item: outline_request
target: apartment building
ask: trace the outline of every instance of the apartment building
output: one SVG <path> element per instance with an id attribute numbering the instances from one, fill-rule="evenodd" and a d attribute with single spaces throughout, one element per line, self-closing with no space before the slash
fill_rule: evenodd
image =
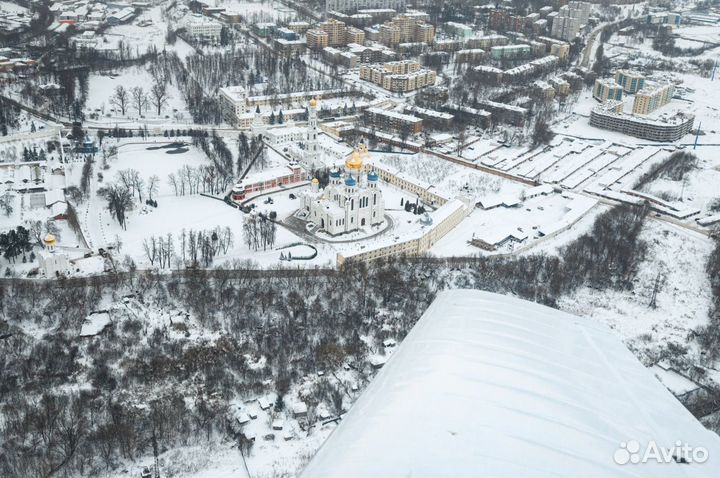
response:
<path id="1" fill-rule="evenodd" d="M 353 13 L 365 9 L 392 9 L 398 11 L 406 11 L 406 0 L 326 0 L 325 4 L 327 12 L 331 11 L 345 13 Z"/>
<path id="2" fill-rule="evenodd" d="M 548 80 L 548 82 L 554 87 L 555 91 L 558 96 L 565 96 L 571 93 L 571 86 L 569 82 L 562 78 L 558 77 L 555 77 Z"/>
<path id="3" fill-rule="evenodd" d="M 626 93 L 631 93 L 633 94 L 644 88 L 645 78 L 642 74 L 636 71 L 632 70 L 621 69 L 616 71 L 615 76 L 615 80 L 617 84 L 621 85 Z"/>
<path id="4" fill-rule="evenodd" d="M 306 34 L 306 41 L 308 49 L 317 50 L 321 50 L 328 47 L 329 43 L 329 35 L 322 30 L 316 29 L 309 29 Z"/>
<path id="5" fill-rule="evenodd" d="M 531 52 L 531 45 L 519 44 L 517 45 L 512 45 L 494 46 L 490 48 L 491 57 L 496 60 L 501 60 L 505 59 L 508 60 L 526 58 L 530 56 Z"/>
<path id="6" fill-rule="evenodd" d="M 434 26 L 425 21 L 426 14 L 418 15 L 411 13 L 396 16 L 390 21 L 380 26 L 379 33 L 379 42 L 387 46 L 393 48 L 402 43 L 423 43 L 430 44 L 434 41 L 435 31 Z"/>
<path id="7" fill-rule="evenodd" d="M 360 79 L 379 85 L 392 92 L 408 92 L 428 86 L 434 85 L 436 78 L 435 71 L 424 68 L 417 62 L 408 60 L 401 61 L 389 62 L 382 64 L 360 65 Z"/>
<path id="8" fill-rule="evenodd" d="M 611 100 L 622 100 L 623 89 L 621 85 L 610 79 L 596 79 L 593 90 L 593 97 L 597 100 L 604 102 Z"/>
<path id="9" fill-rule="evenodd" d="M 633 114 L 647 115 L 670 102 L 674 93 L 674 85 L 670 84 L 661 84 L 643 88 L 642 90 L 638 91 L 635 97 L 633 105 Z"/>
<path id="10" fill-rule="evenodd" d="M 486 35 L 477 37 L 469 38 L 465 41 L 465 48 L 472 49 L 479 48 L 489 51 L 492 47 L 497 46 L 507 45 L 509 42 L 509 38 L 503 35 L 492 34 L 494 35 Z"/>
<path id="11" fill-rule="evenodd" d="M 365 40 L 365 35 L 363 31 L 351 26 L 349 27 L 342 22 L 334 19 L 330 19 L 317 25 L 317 27 L 307 31 L 306 35 L 308 48 L 315 49 L 322 49 L 328 46 L 343 46 L 352 43 L 362 44 Z"/>
<path id="12" fill-rule="evenodd" d="M 413 115 L 401 113 L 393 110 L 387 110 L 373 107 L 365 110 L 364 115 L 367 121 L 374 126 L 384 131 L 391 131 L 399 133 L 417 134 L 421 132 L 423 128 L 423 119 Z"/>
<path id="13" fill-rule="evenodd" d="M 646 118 L 622 113 L 622 102 L 616 101 L 609 101 L 592 109 L 590 117 L 590 124 L 599 128 L 620 132 L 632 136 L 653 141 L 666 142 L 676 141 L 691 132 L 694 122 L 694 115 L 680 113 L 659 118 Z"/>
<path id="14" fill-rule="evenodd" d="M 580 30 L 588 21 L 592 8 L 592 4 L 580 1 L 571 1 L 566 5 L 562 6 L 552 21 L 551 34 L 554 37 L 569 41 L 573 40 L 578 34 Z"/>

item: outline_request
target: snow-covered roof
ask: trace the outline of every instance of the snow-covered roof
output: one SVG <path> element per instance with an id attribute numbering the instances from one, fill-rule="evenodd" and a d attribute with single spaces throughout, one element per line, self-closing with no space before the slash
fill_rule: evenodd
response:
<path id="1" fill-rule="evenodd" d="M 53 189 L 55 190 L 45 191 L 45 202 L 46 206 L 51 206 L 56 203 L 61 202 L 65 202 L 65 197 L 63 189 Z"/>
<path id="2" fill-rule="evenodd" d="M 605 325 L 520 299 L 474 290 L 442 291 L 305 469 L 304 477 L 431 476 L 516 477 L 525 476 L 720 476 L 720 437 L 704 428 Z M 631 440 L 638 440 L 642 452 L 651 439 L 660 447 L 673 448 L 678 441 L 709 450 L 707 462 L 684 464 L 651 462 L 619 465 L 614 460 L 617 451 Z"/>

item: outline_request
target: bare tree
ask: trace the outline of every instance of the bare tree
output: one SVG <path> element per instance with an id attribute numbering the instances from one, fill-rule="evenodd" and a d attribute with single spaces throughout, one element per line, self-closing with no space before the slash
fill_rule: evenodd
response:
<path id="1" fill-rule="evenodd" d="M 125 116 L 127 107 L 129 102 L 129 94 L 127 89 L 123 85 L 118 85 L 114 90 L 113 94 L 110 100 L 112 105 L 120 109 L 123 116 Z"/>
<path id="2" fill-rule="evenodd" d="M 143 112 L 148 104 L 148 97 L 143 88 L 139 86 L 133 88 L 131 92 L 132 96 L 133 104 L 138 113 L 139 116 L 142 116 Z"/>
<path id="3" fill-rule="evenodd" d="M 157 175 L 153 175 L 148 178 L 147 187 L 147 191 L 149 199 L 151 200 L 153 199 L 153 195 L 158 193 L 159 187 L 159 183 L 160 179 Z"/>
<path id="4" fill-rule="evenodd" d="M 150 91 L 151 100 L 157 111 L 157 115 L 160 116 L 162 109 L 167 103 L 169 99 L 169 96 L 165 82 L 156 82 L 152 87 Z"/>

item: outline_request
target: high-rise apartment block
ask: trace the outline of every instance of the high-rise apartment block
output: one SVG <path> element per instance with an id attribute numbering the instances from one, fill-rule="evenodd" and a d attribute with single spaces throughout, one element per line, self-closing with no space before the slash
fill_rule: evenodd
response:
<path id="1" fill-rule="evenodd" d="M 636 93 L 633 105 L 633 114 L 647 115 L 670 102 L 674 93 L 674 85 L 670 84 L 662 84 L 644 88 Z"/>
<path id="2" fill-rule="evenodd" d="M 576 1 L 572 1 L 560 8 L 557 16 L 553 19 L 551 31 L 551 36 L 570 41 L 574 39 L 580 31 L 581 27 L 587 23 L 592 9 L 592 4 L 586 2 Z"/>

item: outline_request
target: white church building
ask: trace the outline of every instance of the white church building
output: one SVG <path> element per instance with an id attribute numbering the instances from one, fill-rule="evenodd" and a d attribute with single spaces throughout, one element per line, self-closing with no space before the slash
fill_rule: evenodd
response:
<path id="1" fill-rule="evenodd" d="M 319 145 L 319 137 L 321 133 L 318 123 L 318 100 L 312 98 L 308 104 L 308 119 L 306 127 L 296 126 L 290 124 L 276 127 L 268 127 L 263 121 L 259 109 L 256 109 L 252 132 L 256 135 L 261 134 L 268 144 L 277 148 L 287 145 L 287 153 L 299 162 L 307 172 L 326 167 L 321 157 L 321 149 Z"/>
<path id="2" fill-rule="evenodd" d="M 360 145 L 345 162 L 345 172 L 341 173 L 338 169 L 331 170 L 329 184 L 324 190 L 319 190 L 319 181 L 315 178 L 312 182 L 312 190 L 303 194 L 303 205 L 306 212 L 306 220 L 317 224 L 320 229 L 332 235 L 337 235 L 380 224 L 384 221 L 384 202 L 382 192 L 378 187 L 379 177 L 373 170 L 366 174 L 362 173 L 363 163 L 363 157 L 368 155 L 367 149 L 364 145 Z"/>

